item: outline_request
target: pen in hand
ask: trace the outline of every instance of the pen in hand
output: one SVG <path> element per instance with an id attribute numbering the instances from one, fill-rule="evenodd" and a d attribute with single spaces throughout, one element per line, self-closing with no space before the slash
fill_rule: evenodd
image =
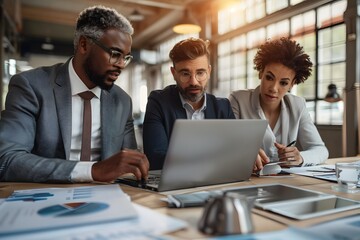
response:
<path id="1" fill-rule="evenodd" d="M 290 159 L 286 161 L 280 161 L 279 164 L 288 164 L 294 161 L 297 161 L 294 159 L 290 160 Z M 295 145 L 296 144 L 296 140 L 295 140 L 291 142 L 287 145 L 285 146 L 287 147 L 291 147 Z"/>
<path id="2" fill-rule="evenodd" d="M 280 164 L 278 165 L 283 164 L 288 164 L 294 161 L 296 161 L 294 158 L 293 160 L 281 161 L 267 163 L 266 165 L 275 165 Z M 287 145 L 286 146 L 285 148 L 294 146 L 296 144 L 296 140 L 295 140 L 291 142 Z"/>
<path id="3" fill-rule="evenodd" d="M 296 140 L 295 140 L 291 142 L 285 147 L 291 147 L 295 145 L 296 144 Z M 294 159 L 290 160 L 289 158 L 289 160 L 285 162 L 289 163 L 293 161 L 297 161 Z"/>
<path id="4" fill-rule="evenodd" d="M 290 147 L 295 145 L 296 144 L 296 140 L 295 140 L 291 142 L 285 147 Z"/>

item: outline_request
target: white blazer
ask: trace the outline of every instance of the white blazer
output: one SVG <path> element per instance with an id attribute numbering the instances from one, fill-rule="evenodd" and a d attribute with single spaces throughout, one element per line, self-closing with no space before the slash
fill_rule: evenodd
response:
<path id="1" fill-rule="evenodd" d="M 280 129 L 282 142 L 280 143 L 286 145 L 295 139 L 297 142 L 296 146 L 297 146 L 304 161 L 303 166 L 309 166 L 319 164 L 325 161 L 328 157 L 329 153 L 306 108 L 306 103 L 303 98 L 287 93 L 281 101 L 281 113 L 280 111 L 281 124 Z M 265 119 L 260 103 L 259 97 L 260 95 L 260 88 L 259 86 L 255 89 L 234 91 L 230 94 L 229 99 L 236 118 L 241 119 Z M 263 147 L 273 145 L 274 135 L 270 126 L 268 125 L 265 134 L 262 149 L 269 155 L 270 150 Z"/>

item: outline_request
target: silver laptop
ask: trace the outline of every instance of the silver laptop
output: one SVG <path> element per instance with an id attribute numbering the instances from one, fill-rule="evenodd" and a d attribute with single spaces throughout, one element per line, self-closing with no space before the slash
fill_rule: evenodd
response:
<path id="1" fill-rule="evenodd" d="M 267 124 L 267 120 L 254 119 L 250 120 L 220 119 L 208 119 L 204 120 L 176 120 L 173 130 L 168 149 L 162 170 L 150 171 L 149 182 L 135 182 L 129 179 L 120 178 L 118 182 L 124 183 L 160 192 L 172 190 L 196 187 L 217 184 L 228 183 L 248 180 L 252 172 L 254 163 L 263 139 Z"/>

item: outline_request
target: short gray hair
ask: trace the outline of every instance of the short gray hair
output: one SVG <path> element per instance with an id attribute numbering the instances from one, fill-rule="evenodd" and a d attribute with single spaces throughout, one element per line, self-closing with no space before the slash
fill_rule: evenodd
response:
<path id="1" fill-rule="evenodd" d="M 99 6 L 94 6 L 84 9 L 79 15 L 77 21 L 75 33 L 74 38 L 74 49 L 77 49 L 78 41 L 79 43 L 80 36 L 87 36 L 99 40 L 106 30 L 111 29 L 116 29 L 127 34 L 132 35 L 134 30 L 130 22 L 122 15 L 114 9 L 98 5 Z"/>

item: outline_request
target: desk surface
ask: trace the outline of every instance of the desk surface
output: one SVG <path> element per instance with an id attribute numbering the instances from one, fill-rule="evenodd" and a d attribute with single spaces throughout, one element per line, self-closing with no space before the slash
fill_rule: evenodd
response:
<path id="1" fill-rule="evenodd" d="M 124 185 L 120 185 L 123 191 L 129 195 L 134 202 L 162 213 L 184 220 L 189 223 L 189 228 L 172 233 L 171 236 L 186 239 L 191 239 L 205 237 L 205 235 L 201 234 L 196 228 L 198 222 L 202 214 L 202 208 L 195 208 L 175 209 L 167 208 L 167 204 L 160 199 L 164 198 L 164 194 L 149 191 Z M 288 177 L 276 178 L 252 177 L 249 181 L 227 184 L 210 186 L 188 190 L 192 192 L 206 189 L 207 190 L 254 185 L 262 184 L 277 183 L 298 186 L 303 188 L 340 196 L 360 201 L 360 193 L 354 194 L 348 194 L 336 192 L 330 189 L 335 183 L 313 178 L 296 175 Z M 282 216 L 258 209 L 253 209 L 252 213 L 252 217 L 255 229 L 255 232 L 263 232 L 281 230 L 287 228 L 288 226 L 305 227 L 318 223 L 339 218 L 348 215 L 360 214 L 360 209 L 348 211 L 307 220 L 293 220 Z M 84 184 L 50 184 L 0 182 L 0 199 L 9 196 L 14 190 L 49 187 L 69 187 L 84 186 Z M 332 164 L 339 161 L 348 162 L 359 160 L 359 157 L 350 157 L 348 158 L 343 158 L 329 159 L 325 164 Z M 180 190 L 175 193 L 185 192 Z"/>

